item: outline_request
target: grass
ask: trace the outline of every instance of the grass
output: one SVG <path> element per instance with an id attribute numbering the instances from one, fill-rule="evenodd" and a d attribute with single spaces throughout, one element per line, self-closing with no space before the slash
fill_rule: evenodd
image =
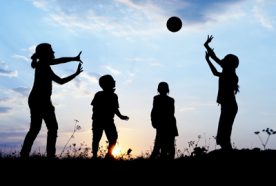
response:
<path id="1" fill-rule="evenodd" d="M 150 152 L 137 156 L 131 155 L 132 149 L 128 149 L 127 153 L 122 153 L 113 160 L 109 160 L 104 158 L 107 151 L 108 141 L 105 146 L 101 146 L 99 150 L 99 159 L 91 159 L 91 149 L 83 142 L 78 145 L 74 143 L 68 145 L 70 141 L 74 136 L 76 131 L 80 129 L 77 125 L 77 120 L 74 130 L 60 154 L 54 159 L 47 159 L 44 153 L 34 152 L 29 159 L 21 159 L 16 151 L 9 153 L 0 152 L 0 174 L 3 178 L 10 173 L 24 175 L 28 177 L 31 175 L 36 175 L 45 181 L 44 175 L 48 178 L 54 178 L 64 181 L 70 180 L 69 183 L 76 181 L 76 185 L 80 181 L 90 178 L 89 182 L 95 182 L 94 179 L 98 180 L 102 183 L 111 179 L 121 181 L 116 184 L 146 184 L 147 180 L 153 180 L 161 183 L 170 181 L 171 184 L 186 183 L 188 178 L 196 184 L 199 181 L 206 181 L 202 184 L 211 184 L 220 177 L 223 177 L 229 181 L 229 176 L 233 179 L 242 179 L 246 178 L 251 179 L 260 179 L 264 173 L 269 180 L 269 176 L 276 164 L 276 150 L 266 148 L 270 135 L 275 134 L 275 131 L 270 129 L 262 130 L 267 136 L 266 141 L 262 141 L 263 149 L 258 148 L 248 149 L 238 149 L 234 146 L 234 150 L 226 152 L 215 148 L 211 151 L 210 144 L 211 137 L 201 147 L 199 143 L 202 138 L 200 134 L 195 141 L 188 141 L 188 147 L 183 150 L 177 149 L 175 160 L 165 160 L 159 159 L 153 160 L 149 159 Z M 251 176 L 244 178 L 245 174 L 251 173 Z M 128 182 L 126 178 L 131 178 L 132 182 Z M 229 170 L 231 174 L 226 174 Z M 66 176 L 61 176 L 62 172 Z"/>
<path id="2" fill-rule="evenodd" d="M 54 181 L 64 184 L 102 184 L 127 185 L 131 184 L 136 185 L 143 185 L 153 183 L 160 185 L 167 183 L 174 185 L 182 183 L 192 183 L 196 185 L 201 184 L 209 185 L 220 180 L 224 180 L 230 183 L 236 183 L 237 180 L 246 182 L 254 180 L 262 180 L 262 185 L 267 181 L 272 181 L 274 170 L 276 163 L 276 150 L 262 150 L 258 148 L 252 149 L 235 149 L 230 152 L 224 152 L 220 150 L 204 151 L 197 146 L 195 150 L 190 156 L 186 155 L 179 156 L 172 160 L 163 160 L 159 159 L 153 160 L 149 159 L 148 156 L 141 156 L 133 158 L 130 154 L 128 158 L 118 158 L 115 160 L 110 160 L 102 158 L 97 159 L 93 159 L 82 153 L 75 153 L 73 150 L 72 155 L 55 158 L 57 159 L 47 159 L 43 154 L 34 154 L 28 159 L 21 159 L 17 156 L 10 155 L 6 156 L 0 156 L 0 173 L 2 181 L 6 179 L 5 183 L 10 183 L 16 178 L 20 178 L 20 184 L 24 182 L 38 184 L 35 179 L 45 183 Z"/>

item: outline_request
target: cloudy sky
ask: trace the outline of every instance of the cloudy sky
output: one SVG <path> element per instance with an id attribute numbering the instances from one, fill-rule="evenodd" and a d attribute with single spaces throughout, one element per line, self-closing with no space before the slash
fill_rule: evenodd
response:
<path id="1" fill-rule="evenodd" d="M 220 58 L 229 53 L 235 53 L 240 58 L 240 65 L 237 71 L 240 81 L 240 91 L 237 95 L 239 110 L 232 130 L 232 141 L 237 149 L 262 147 L 261 141 L 254 132 L 267 128 L 276 129 L 276 84 L 276 51 L 276 2 L 272 0 L 225 0 L 221 1 L 211 0 L 100 0 L 0 0 L 1 23 L 0 36 L 0 143 L 1 151 L 15 151 L 19 149 L 29 127 L 30 117 L 27 99 L 33 83 L 34 70 L 30 66 L 30 58 L 37 44 L 44 42 L 51 43 L 56 57 L 75 56 L 81 51 L 84 72 L 74 80 L 62 86 L 54 83 L 52 99 L 59 124 L 59 132 L 57 146 L 59 153 L 72 133 L 76 118 L 81 128 L 70 142 L 78 145 L 82 143 L 90 147 L 92 138 L 91 125 L 92 108 L 90 104 L 95 93 L 100 90 L 98 79 L 101 75 L 111 74 L 116 82 L 121 113 L 129 116 L 131 120 L 125 121 L 115 118 L 119 136 L 118 144 L 123 153 L 129 148 L 133 149 L 133 154 L 138 155 L 152 151 L 155 134 L 150 122 L 150 113 L 152 106 L 153 96 L 157 94 L 157 86 L 160 81 L 167 81 L 170 87 L 170 96 L 175 99 L 176 116 L 179 135 L 176 139 L 177 149 L 183 150 L 188 147 L 188 141 L 197 141 L 200 134 L 198 145 L 203 146 L 209 145 L 211 150 L 217 148 L 213 137 L 216 133 L 220 109 L 216 102 L 218 79 L 214 77 L 205 61 L 205 50 L 203 46 L 208 34 L 212 34 L 214 38 L 211 45 Z M 52 67 L 57 75 L 64 77 L 74 72 L 77 67 L 76 61 Z M 178 16 L 183 21 L 183 28 L 174 34 L 166 29 L 166 20 L 172 16 Z M 47 130 L 44 124 L 34 144 L 33 151 L 45 152 Z M 272 135 L 267 143 L 266 148 L 276 148 L 276 136 Z M 267 133 L 261 132 L 260 136 L 265 144 Z M 101 143 L 105 146 L 105 135 Z"/>

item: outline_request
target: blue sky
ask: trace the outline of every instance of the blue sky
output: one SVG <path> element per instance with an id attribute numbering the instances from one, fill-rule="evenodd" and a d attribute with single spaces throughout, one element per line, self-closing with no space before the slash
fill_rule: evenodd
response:
<path id="1" fill-rule="evenodd" d="M 79 77 L 62 86 L 54 84 L 52 99 L 59 124 L 59 132 L 57 144 L 58 154 L 72 133 L 76 118 L 82 128 L 70 142 L 79 144 L 84 143 L 91 148 L 91 121 L 92 109 L 90 103 L 95 93 L 100 90 L 97 81 L 102 74 L 112 74 L 116 81 L 121 113 L 129 116 L 131 120 L 125 121 L 115 118 L 119 136 L 118 143 L 122 151 L 132 148 L 135 155 L 151 151 L 156 131 L 151 127 L 150 116 L 153 96 L 157 94 L 157 86 L 160 81 L 167 81 L 170 87 L 170 96 L 175 99 L 176 116 L 179 135 L 176 139 L 177 148 L 183 151 L 188 145 L 188 141 L 198 141 L 198 135 L 202 136 L 199 142 L 200 146 L 210 145 L 210 149 L 215 149 L 214 137 L 216 133 L 220 109 L 216 102 L 218 79 L 213 76 L 204 58 L 205 50 L 203 46 L 208 34 L 212 34 L 214 38 L 211 45 L 220 58 L 229 53 L 235 53 L 240 58 L 240 65 L 237 71 L 240 81 L 240 91 L 237 95 L 239 110 L 232 130 L 232 141 L 237 149 L 246 148 L 263 147 L 254 132 L 268 127 L 276 130 L 276 89 L 274 81 L 276 80 L 276 32 L 276 2 L 272 0 L 225 0 L 221 1 L 189 0 L 86 0 L 16 0 L 10 1 L 0 0 L 1 23 L 0 36 L 0 145 L 2 150 L 19 150 L 28 129 L 30 120 L 27 100 L 33 81 L 34 72 L 30 65 L 30 58 L 37 44 L 47 42 L 52 45 L 56 57 L 75 56 L 81 51 L 84 71 Z M 52 67 L 55 73 L 63 77 L 73 73 L 77 67 L 76 61 Z M 166 21 L 171 15 L 182 18 L 183 26 L 179 32 L 173 33 L 167 30 Z M 32 150 L 45 152 L 45 147 L 47 130 L 44 124 L 41 131 Z M 276 148 L 276 136 L 272 135 L 266 148 Z M 265 133 L 260 133 L 264 141 L 267 137 Z"/>

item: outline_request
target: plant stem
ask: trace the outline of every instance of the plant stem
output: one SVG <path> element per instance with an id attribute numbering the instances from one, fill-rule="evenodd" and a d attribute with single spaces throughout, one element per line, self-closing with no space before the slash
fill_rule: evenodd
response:
<path id="1" fill-rule="evenodd" d="M 259 134 L 257 134 L 258 138 L 259 138 L 264 149 L 265 149 L 265 144 L 264 144 L 262 139 Z"/>
<path id="2" fill-rule="evenodd" d="M 61 157 L 65 150 L 68 144 L 72 138 L 73 138 L 76 131 L 77 130 L 76 127 L 78 121 L 76 120 L 75 119 L 75 124 L 74 129 L 72 134 L 65 145 L 60 155 L 60 157 Z"/>
<path id="3" fill-rule="evenodd" d="M 266 146 L 270 137 L 270 134 L 269 134 L 266 140 L 265 145 Z"/>

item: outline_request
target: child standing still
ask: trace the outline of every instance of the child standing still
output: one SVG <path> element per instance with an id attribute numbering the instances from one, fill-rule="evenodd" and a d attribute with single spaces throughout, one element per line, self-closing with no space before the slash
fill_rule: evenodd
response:
<path id="1" fill-rule="evenodd" d="M 118 135 L 114 121 L 115 113 L 121 120 L 127 120 L 130 118 L 127 116 L 125 116 L 120 113 L 119 108 L 118 97 L 115 91 L 115 81 L 111 75 L 102 75 L 99 80 L 99 84 L 102 89 L 102 91 L 97 92 L 94 97 L 91 103 L 92 107 L 93 107 L 92 112 L 93 112 L 92 117 L 93 122 L 92 123 L 92 131 L 93 135 L 92 142 L 92 150 L 93 158 L 97 158 L 98 148 L 99 150 L 99 144 L 102 137 L 103 132 L 105 132 L 107 139 L 109 144 L 107 153 L 106 158 L 113 158 L 112 151 L 115 146 L 117 142 Z"/>
<path id="2" fill-rule="evenodd" d="M 178 136 L 178 131 L 174 114 L 175 110 L 174 103 L 174 99 L 168 96 L 169 91 L 169 87 L 167 83 L 165 82 L 160 82 L 157 89 L 159 93 L 159 95 L 154 96 L 153 101 L 153 107 L 151 113 L 151 119 L 152 125 L 156 130 L 156 134 L 153 151 L 150 157 L 152 159 L 154 159 L 160 156 L 160 158 L 165 159 L 174 159 L 175 153 L 175 137 Z"/>

